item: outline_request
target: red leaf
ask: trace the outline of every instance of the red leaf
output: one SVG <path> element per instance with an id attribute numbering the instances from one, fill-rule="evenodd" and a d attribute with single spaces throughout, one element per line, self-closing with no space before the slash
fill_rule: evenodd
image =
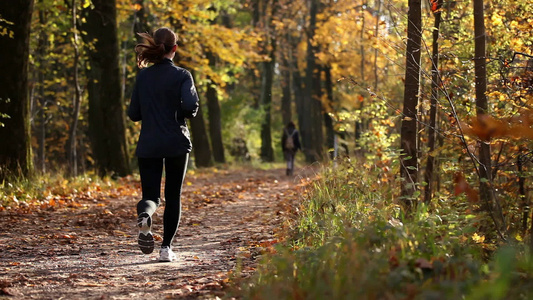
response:
<path id="1" fill-rule="evenodd" d="M 431 0 L 431 8 L 432 12 L 436 12 L 438 7 L 437 0 Z"/>

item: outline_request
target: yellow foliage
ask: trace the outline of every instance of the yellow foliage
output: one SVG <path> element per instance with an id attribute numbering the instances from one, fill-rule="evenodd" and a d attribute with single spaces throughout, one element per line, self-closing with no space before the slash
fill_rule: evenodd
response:
<path id="1" fill-rule="evenodd" d="M 492 23 L 494 26 L 498 26 L 503 25 L 503 21 L 501 16 L 497 14 L 493 14 L 491 18 Z"/>
<path id="2" fill-rule="evenodd" d="M 474 233 L 472 237 L 472 240 L 476 243 L 480 244 L 484 242 L 485 238 L 485 236 L 483 235 L 479 235 L 476 233 Z"/>

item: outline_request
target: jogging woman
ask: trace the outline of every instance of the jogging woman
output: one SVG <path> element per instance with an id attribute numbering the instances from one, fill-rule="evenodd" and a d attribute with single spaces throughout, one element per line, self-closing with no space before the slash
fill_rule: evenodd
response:
<path id="1" fill-rule="evenodd" d="M 144 33 L 138 34 L 145 39 L 144 43 L 136 45 L 137 63 L 141 69 L 137 76 L 128 110 L 128 116 L 133 121 L 142 121 L 141 129 L 136 150 L 141 180 L 142 198 L 137 205 L 138 224 L 139 228 L 138 244 L 142 252 L 146 254 L 152 253 L 154 249 L 154 239 L 151 231 L 152 223 L 152 216 L 160 204 L 160 189 L 164 164 L 166 178 L 164 191 L 165 201 L 163 221 L 164 229 L 159 261 L 173 261 L 176 257 L 172 250 L 172 243 L 179 225 L 181 214 L 181 190 L 187 167 L 188 157 L 192 147 L 190 135 L 184 118 L 193 118 L 199 109 L 198 97 L 191 73 L 185 69 L 175 66 L 173 60 L 177 47 L 177 35 L 171 30 L 167 28 L 158 28 L 153 35 Z"/>

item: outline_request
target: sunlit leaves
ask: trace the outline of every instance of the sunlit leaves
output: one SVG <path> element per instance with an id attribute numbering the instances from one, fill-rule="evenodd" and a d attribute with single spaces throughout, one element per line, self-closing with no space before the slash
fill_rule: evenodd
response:
<path id="1" fill-rule="evenodd" d="M 159 0 L 145 3 L 146 8 L 151 14 L 153 28 L 167 26 L 173 29 L 178 33 L 181 47 L 177 50 L 180 58 L 179 64 L 196 71 L 195 76 L 200 83 L 209 78 L 219 86 L 223 86 L 230 80 L 224 72 L 224 65 L 230 65 L 235 74 L 244 67 L 250 67 L 252 62 L 261 60 L 255 49 L 258 37 L 245 27 L 228 28 L 216 22 L 217 17 L 222 10 L 236 12 L 240 4 L 228 1 L 183 1 Z M 213 68 L 206 57 L 207 50 L 217 57 L 220 67 Z"/>
<path id="2" fill-rule="evenodd" d="M 14 37 L 14 32 L 13 30 L 9 28 L 9 25 L 1 24 L 0 27 L 0 36 L 3 38 L 9 38 L 13 39 Z"/>

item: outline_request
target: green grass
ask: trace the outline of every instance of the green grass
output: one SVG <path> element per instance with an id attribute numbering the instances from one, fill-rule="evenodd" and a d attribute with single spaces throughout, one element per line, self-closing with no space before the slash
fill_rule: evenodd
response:
<path id="1" fill-rule="evenodd" d="M 393 200 L 395 184 L 378 170 L 346 163 L 333 170 L 325 171 L 321 179 L 316 182 L 302 202 L 286 243 L 277 246 L 275 254 L 266 254 L 255 275 L 250 279 L 241 282 L 237 280 L 233 296 L 249 299 L 531 299 L 533 295 L 533 261 L 524 244 L 505 245 L 495 239 L 495 235 L 490 229 L 490 219 L 480 211 L 473 213 L 470 206 L 462 199 L 442 196 L 429 208 L 421 205 L 409 220 L 401 218 L 400 206 Z M 388 181 L 385 185 L 377 180 Z"/>

